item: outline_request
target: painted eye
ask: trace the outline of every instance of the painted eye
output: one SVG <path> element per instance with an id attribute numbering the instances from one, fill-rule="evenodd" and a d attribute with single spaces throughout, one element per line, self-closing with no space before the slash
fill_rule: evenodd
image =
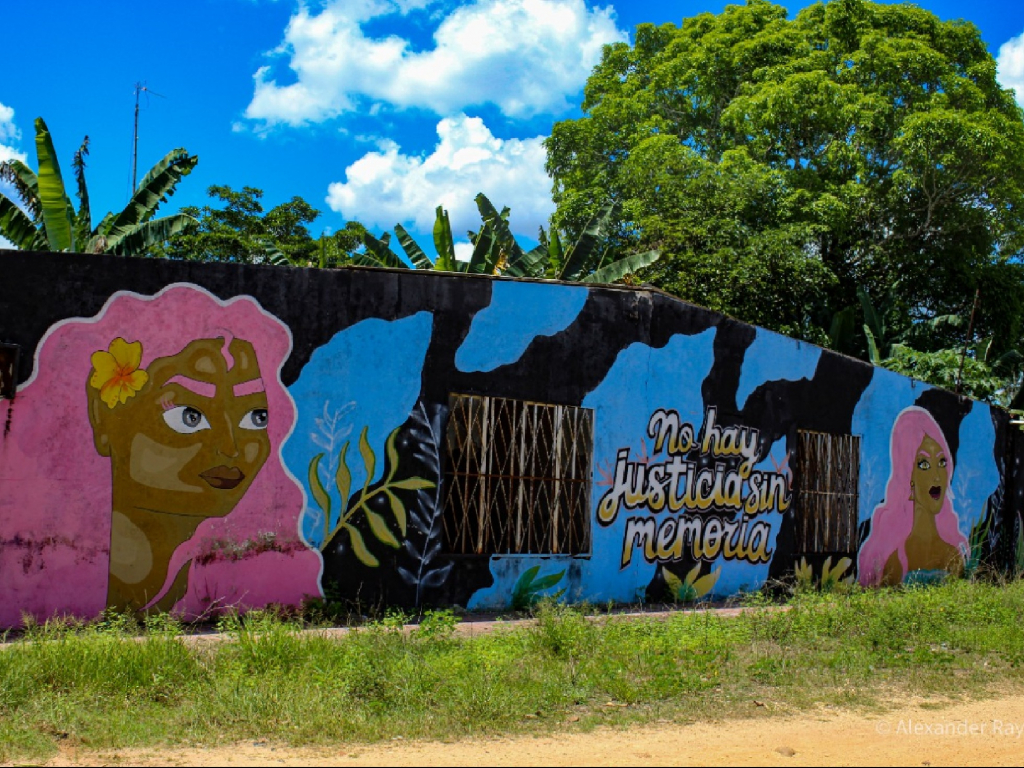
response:
<path id="1" fill-rule="evenodd" d="M 938 462 L 940 467 L 945 468 L 947 465 L 947 461 L 945 457 L 940 457 L 939 462 Z"/>
<path id="2" fill-rule="evenodd" d="M 931 466 L 929 461 L 925 459 L 920 459 L 917 464 L 917 467 L 922 470 L 928 470 Z"/>
<path id="3" fill-rule="evenodd" d="M 166 424 L 174 431 L 183 434 L 190 434 L 212 428 L 202 411 L 188 406 L 180 406 L 165 411 L 163 417 Z"/>
<path id="4" fill-rule="evenodd" d="M 250 430 L 263 430 L 267 428 L 268 420 L 268 413 L 267 409 L 253 409 L 245 414 L 239 424 L 239 428 Z"/>

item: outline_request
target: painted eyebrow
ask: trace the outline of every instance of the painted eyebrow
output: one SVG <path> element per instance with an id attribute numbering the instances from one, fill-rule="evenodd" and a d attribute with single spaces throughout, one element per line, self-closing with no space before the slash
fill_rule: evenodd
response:
<path id="1" fill-rule="evenodd" d="M 216 393 L 216 386 L 213 384 L 196 380 L 182 375 L 176 375 L 167 381 L 164 385 L 176 384 L 202 397 L 211 398 L 215 397 Z"/>
<path id="2" fill-rule="evenodd" d="M 261 378 L 257 378 L 249 381 L 240 383 L 233 386 L 233 394 L 238 397 L 265 392 L 265 387 Z"/>

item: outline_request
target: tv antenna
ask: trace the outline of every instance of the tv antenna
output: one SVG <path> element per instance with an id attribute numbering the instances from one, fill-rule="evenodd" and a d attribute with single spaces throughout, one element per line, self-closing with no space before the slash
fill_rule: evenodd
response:
<path id="1" fill-rule="evenodd" d="M 132 162 L 132 175 L 131 194 L 135 194 L 137 183 L 137 158 L 138 136 L 139 109 L 140 95 L 143 92 L 162 98 L 166 97 L 149 89 L 144 83 L 136 82 L 134 89 L 135 98 L 134 119 Z"/>

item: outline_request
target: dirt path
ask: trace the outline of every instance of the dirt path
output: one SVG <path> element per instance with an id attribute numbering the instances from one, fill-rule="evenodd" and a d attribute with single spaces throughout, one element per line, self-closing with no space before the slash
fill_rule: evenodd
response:
<path id="1" fill-rule="evenodd" d="M 750 719 L 688 724 L 662 724 L 626 729 L 602 728 L 588 733 L 570 732 L 552 737 L 522 737 L 470 740 L 452 743 L 395 741 L 382 745 L 365 746 L 342 744 L 328 748 L 294 748 L 249 742 L 213 749 L 156 749 L 109 752 L 62 751 L 48 766 L 125 764 L 155 766 L 391 765 L 395 766 L 574 765 L 818 765 L 1021 765 L 1024 761 L 1024 695 L 991 700 L 938 706 L 924 701 L 906 702 L 883 714 L 866 715 L 826 709 L 802 716 L 766 715 Z"/>

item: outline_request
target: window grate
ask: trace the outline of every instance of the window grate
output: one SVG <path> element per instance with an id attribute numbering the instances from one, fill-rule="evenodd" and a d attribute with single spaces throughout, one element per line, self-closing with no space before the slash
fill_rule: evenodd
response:
<path id="1" fill-rule="evenodd" d="M 848 553 L 856 551 L 858 542 L 857 538 L 860 437 L 851 435 L 837 435 L 808 431 L 798 431 L 797 467 L 796 541 L 798 554 Z"/>
<path id="2" fill-rule="evenodd" d="M 578 407 L 543 404 L 504 398 L 451 394 L 446 443 L 444 527 L 447 551 L 454 554 L 589 554 L 591 541 L 589 510 L 593 440 L 593 410 Z"/>

